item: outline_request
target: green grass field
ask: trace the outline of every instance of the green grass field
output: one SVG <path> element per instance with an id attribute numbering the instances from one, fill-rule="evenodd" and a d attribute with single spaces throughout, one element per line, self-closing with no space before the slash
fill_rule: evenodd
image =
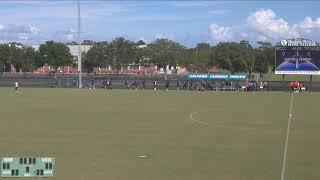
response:
<path id="1" fill-rule="evenodd" d="M 72 179 L 87 180 L 216 180 L 269 180 L 280 179 L 286 129 L 291 95 L 284 92 L 256 93 L 219 93 L 160 91 L 156 92 L 148 91 L 55 89 L 22 89 L 22 93 L 14 94 L 11 88 L 0 88 L 0 95 L 1 106 L 0 111 L 0 156 L 29 156 L 51 155 L 56 157 L 56 177 L 51 179 L 68 180 Z M 320 140 L 320 127 L 318 102 L 320 98 L 320 93 L 304 93 L 294 95 L 292 125 L 290 133 L 286 174 L 286 179 L 295 180 L 320 180 Z"/>

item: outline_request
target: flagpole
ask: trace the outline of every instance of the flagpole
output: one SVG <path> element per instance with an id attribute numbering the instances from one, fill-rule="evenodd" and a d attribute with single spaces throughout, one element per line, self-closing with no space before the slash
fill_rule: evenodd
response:
<path id="1" fill-rule="evenodd" d="M 81 47 L 80 32 L 80 0 L 78 0 L 78 67 L 79 83 L 79 88 L 82 88 L 82 75 L 81 60 Z"/>

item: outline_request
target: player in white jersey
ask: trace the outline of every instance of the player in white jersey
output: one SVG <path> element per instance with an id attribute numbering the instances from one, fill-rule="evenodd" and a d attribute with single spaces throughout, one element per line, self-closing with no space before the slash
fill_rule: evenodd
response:
<path id="1" fill-rule="evenodd" d="M 155 79 L 153 83 L 154 87 L 154 91 L 158 90 L 157 89 L 157 81 Z"/>
<path id="2" fill-rule="evenodd" d="M 18 89 L 19 85 L 17 81 L 14 83 L 14 88 L 15 92 L 18 92 Z"/>

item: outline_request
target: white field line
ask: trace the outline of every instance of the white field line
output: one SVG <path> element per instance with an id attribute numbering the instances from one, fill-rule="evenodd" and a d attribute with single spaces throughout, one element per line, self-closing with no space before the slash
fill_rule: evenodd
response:
<path id="1" fill-rule="evenodd" d="M 208 123 L 203 121 L 197 120 L 193 118 L 193 115 L 200 113 L 198 112 L 192 112 L 191 114 L 190 112 L 189 118 L 193 121 L 203 125 L 208 125 Z"/>
<path id="2" fill-rule="evenodd" d="M 257 131 L 257 129 L 255 128 L 238 127 L 230 126 L 222 125 L 218 124 L 214 124 L 215 127 L 218 127 L 232 129 L 240 130 L 249 131 Z M 200 113 L 198 112 L 193 112 L 189 114 L 189 116 L 190 120 L 199 124 L 205 125 L 209 125 L 209 123 L 207 122 L 196 119 L 193 116 Z"/>
<path id="3" fill-rule="evenodd" d="M 281 180 L 285 180 L 285 177 L 286 163 L 287 156 L 288 142 L 290 130 L 290 127 L 292 115 L 293 98 L 294 94 L 295 93 L 292 93 L 291 98 L 289 114 L 288 121 L 286 136 L 285 143 L 283 159 L 283 161 L 281 175 Z"/>

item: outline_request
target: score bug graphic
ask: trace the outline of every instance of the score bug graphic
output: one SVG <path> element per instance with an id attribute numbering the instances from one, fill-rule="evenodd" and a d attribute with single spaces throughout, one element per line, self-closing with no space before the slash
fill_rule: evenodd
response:
<path id="1" fill-rule="evenodd" d="M 1 157 L 0 160 L 1 165 L 0 170 L 0 177 L 50 177 L 54 176 L 55 158 L 51 157 Z"/>

